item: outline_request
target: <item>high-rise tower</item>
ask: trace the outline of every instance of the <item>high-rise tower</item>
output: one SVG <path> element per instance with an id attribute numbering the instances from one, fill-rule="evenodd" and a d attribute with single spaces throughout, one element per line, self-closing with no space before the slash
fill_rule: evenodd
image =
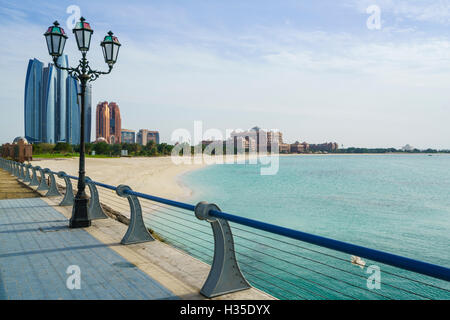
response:
<path id="1" fill-rule="evenodd" d="M 117 143 L 121 143 L 121 119 L 119 106 L 115 102 L 111 102 L 109 103 L 110 115 L 110 137 L 109 142 L 112 144 Z"/>
<path id="2" fill-rule="evenodd" d="M 36 59 L 30 59 L 28 66 L 25 85 L 24 110 L 24 118 L 25 138 L 32 143 L 41 141 L 41 117 L 42 91 L 43 63 Z"/>
<path id="3" fill-rule="evenodd" d="M 25 136 L 29 142 L 44 142 L 48 143 L 65 142 L 75 144 L 79 143 L 79 131 L 80 123 L 78 94 L 79 90 L 77 81 L 68 75 L 67 71 L 56 69 L 54 65 L 50 63 L 46 68 L 43 63 L 35 59 L 30 59 L 28 66 L 25 85 L 24 113 L 25 127 Z M 58 64 L 64 67 L 68 67 L 68 58 L 66 54 L 58 58 Z M 90 120 L 86 123 L 90 124 Z"/>
<path id="4" fill-rule="evenodd" d="M 109 103 L 105 101 L 98 104 L 96 112 L 96 139 L 103 138 L 109 143 L 113 144 L 117 143 L 121 143 L 121 119 L 119 106 L 114 102 Z"/>
<path id="5" fill-rule="evenodd" d="M 103 138 L 108 142 L 109 142 L 110 129 L 110 113 L 109 109 L 108 102 L 104 101 L 106 102 L 102 102 L 97 105 L 96 114 L 96 139 Z"/>

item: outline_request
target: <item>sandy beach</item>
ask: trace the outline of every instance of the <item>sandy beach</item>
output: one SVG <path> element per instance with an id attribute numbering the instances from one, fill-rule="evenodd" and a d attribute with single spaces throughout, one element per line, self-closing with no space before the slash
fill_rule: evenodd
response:
<path id="1" fill-rule="evenodd" d="M 121 158 L 86 158 L 86 175 L 96 181 L 116 186 L 122 184 L 129 185 L 133 190 L 153 195 L 176 200 L 186 199 L 190 195 L 191 190 L 180 183 L 179 176 L 190 171 L 204 167 L 206 164 L 176 164 L 172 162 L 171 157 L 142 157 L 130 158 L 125 157 Z M 48 168 L 55 172 L 63 171 L 70 175 L 78 176 L 78 172 L 79 158 L 71 158 L 69 159 L 37 159 L 32 161 L 32 165 L 38 165 L 44 168 Z"/>
<path id="2" fill-rule="evenodd" d="M 165 157 L 132 157 L 110 158 L 86 158 L 86 176 L 96 181 L 116 186 L 123 184 L 130 186 L 135 191 L 179 201 L 187 199 L 193 192 L 187 186 L 183 185 L 180 180 L 180 176 L 188 172 L 202 168 L 209 164 L 204 161 L 196 161 L 193 156 L 189 164 L 182 163 L 177 165 L 170 156 Z M 32 165 L 37 165 L 43 168 L 48 168 L 55 172 L 63 171 L 70 175 L 78 176 L 79 158 L 57 159 L 36 159 L 32 161 Z M 257 157 L 256 155 L 247 155 L 243 156 L 231 156 L 231 158 L 221 158 L 225 162 L 230 162 Z M 209 159 L 211 159 L 218 160 L 214 156 Z"/>
<path id="3" fill-rule="evenodd" d="M 129 185 L 133 190 L 153 195 L 176 200 L 185 200 L 192 194 L 192 190 L 181 183 L 180 176 L 188 172 L 202 168 L 208 165 L 205 161 L 200 162 L 192 160 L 190 164 L 177 164 L 173 162 L 171 156 L 165 157 L 132 157 L 110 158 L 86 158 L 86 174 L 93 180 L 116 186 L 122 184 Z M 56 172 L 63 171 L 70 175 L 78 176 L 78 168 L 79 162 L 78 158 L 59 158 L 55 159 L 36 159 L 32 161 L 32 165 L 38 165 L 44 168 L 48 168 Z M 281 157 L 290 156 L 296 157 L 301 156 L 338 156 L 334 154 L 280 154 Z M 233 156 L 228 161 L 233 161 L 242 160 L 244 156 Z M 256 154 L 248 155 L 248 153 L 245 157 L 246 161 L 258 157 Z M 349 156 L 346 154 L 340 154 L 338 155 Z M 218 159 L 213 156 L 212 159 Z M 228 160 L 224 158 L 225 162 Z"/>

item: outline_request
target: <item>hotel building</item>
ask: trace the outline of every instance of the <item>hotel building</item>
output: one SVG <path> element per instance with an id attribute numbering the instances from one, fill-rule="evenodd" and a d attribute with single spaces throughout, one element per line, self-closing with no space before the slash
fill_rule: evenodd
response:
<path id="1" fill-rule="evenodd" d="M 282 133 L 277 131 L 268 131 L 258 128 L 260 127 L 255 127 L 249 130 L 238 132 L 239 131 L 234 131 L 230 134 L 230 138 L 228 144 L 232 143 L 237 150 L 242 150 L 243 147 L 245 151 L 271 152 L 272 147 L 277 145 L 277 149 L 283 144 Z"/>
<path id="2" fill-rule="evenodd" d="M 134 130 L 126 129 L 122 129 L 121 132 L 121 139 L 122 143 L 127 143 L 132 144 L 136 143 L 136 134 Z"/>
<path id="3" fill-rule="evenodd" d="M 143 145 L 147 145 L 149 141 L 153 141 L 157 144 L 160 144 L 159 131 L 152 131 L 145 129 L 140 129 L 137 135 L 136 139 L 136 143 Z"/>
<path id="4" fill-rule="evenodd" d="M 118 104 L 114 102 L 109 103 L 105 101 L 98 104 L 96 112 L 96 140 L 103 138 L 108 143 L 113 144 L 117 143 L 121 143 L 121 134 L 122 136 L 120 110 Z"/>

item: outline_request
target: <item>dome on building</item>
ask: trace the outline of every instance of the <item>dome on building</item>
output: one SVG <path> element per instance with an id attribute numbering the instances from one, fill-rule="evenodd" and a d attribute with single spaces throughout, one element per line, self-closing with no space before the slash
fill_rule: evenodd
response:
<path id="1" fill-rule="evenodd" d="M 25 144 L 28 144 L 28 142 L 26 138 L 24 137 L 18 136 L 20 137 L 16 137 L 13 141 L 13 144 L 17 144 L 18 142 L 22 140 Z"/>
<path id="2" fill-rule="evenodd" d="M 108 143 L 107 142 L 107 141 L 104 137 L 100 137 L 96 139 L 95 143 L 104 142 Z"/>

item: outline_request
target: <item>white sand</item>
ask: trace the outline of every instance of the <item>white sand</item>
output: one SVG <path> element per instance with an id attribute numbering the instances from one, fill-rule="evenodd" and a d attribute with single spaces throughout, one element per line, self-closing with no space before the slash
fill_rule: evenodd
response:
<path id="1" fill-rule="evenodd" d="M 179 180 L 179 176 L 186 172 L 204 167 L 207 164 L 181 164 L 177 165 L 173 163 L 170 157 L 142 157 L 128 158 L 125 157 L 121 158 L 86 158 L 86 175 L 96 181 L 116 186 L 123 184 L 130 186 L 135 191 L 145 193 L 156 196 L 177 200 L 183 200 L 190 196 L 191 190 L 181 184 Z M 70 175 L 78 176 L 78 168 L 79 162 L 78 158 L 71 158 L 69 159 L 37 159 L 31 163 L 40 166 L 43 168 L 48 168 L 56 172 L 63 171 Z"/>
<path id="2" fill-rule="evenodd" d="M 190 158 L 190 164 L 175 164 L 170 156 L 164 157 L 133 157 L 111 158 L 86 158 L 86 175 L 95 181 L 115 186 L 122 184 L 130 186 L 134 191 L 179 201 L 187 200 L 192 195 L 192 191 L 186 186 L 181 183 L 180 176 L 188 172 L 202 168 L 210 164 L 218 163 L 219 158 L 222 162 L 230 162 L 245 161 L 249 164 L 249 159 L 255 160 L 259 156 L 255 154 L 224 157 L 215 156 L 208 157 L 209 162 L 201 161 L 201 157 L 194 158 Z M 68 159 L 36 159 L 32 161 L 32 165 L 37 165 L 43 168 L 48 168 L 55 172 L 63 171 L 69 175 L 78 176 L 79 158 L 70 158 Z"/>

